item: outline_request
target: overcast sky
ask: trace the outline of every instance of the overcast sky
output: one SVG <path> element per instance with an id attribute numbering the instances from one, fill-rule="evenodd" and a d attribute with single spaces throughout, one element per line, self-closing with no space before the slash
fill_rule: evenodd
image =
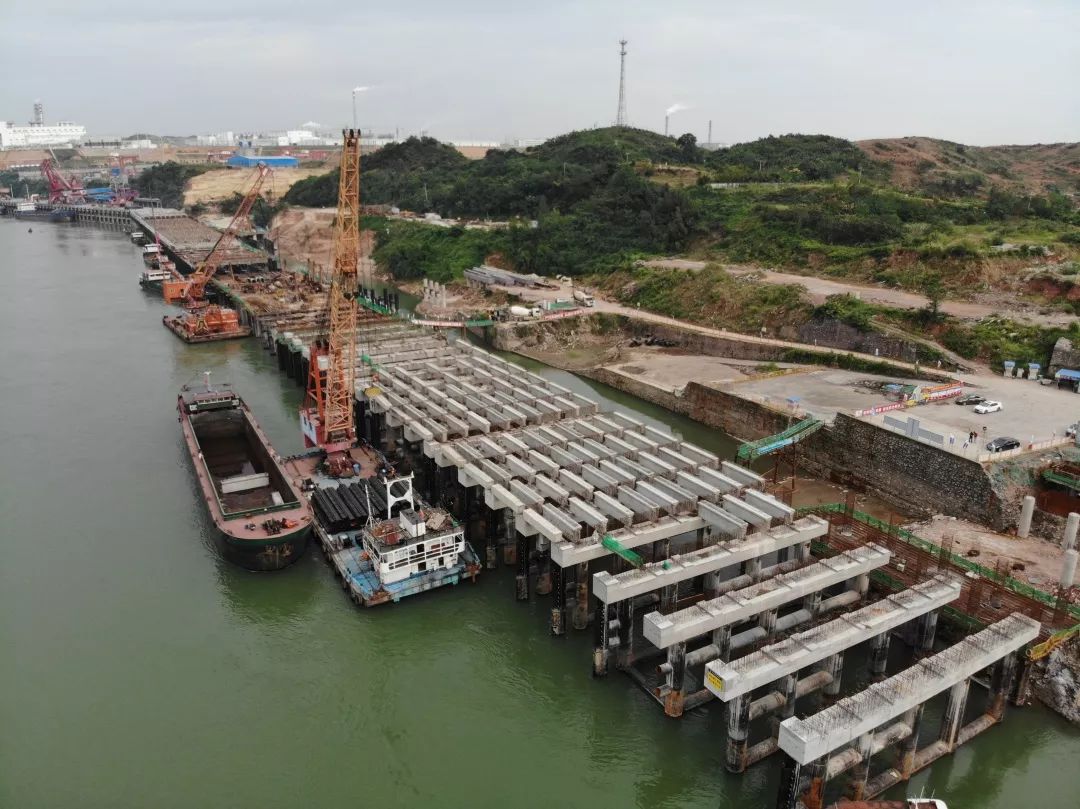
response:
<path id="1" fill-rule="evenodd" d="M 66 0 L 0 0 L 0 120 L 27 121 L 35 98 L 44 101 L 47 121 L 75 120 L 95 134 L 168 133 L 281 130 L 314 120 L 336 130 L 351 120 L 351 89 L 359 85 L 370 88 L 358 97 L 361 125 L 405 133 L 426 129 L 444 139 L 537 138 L 613 122 L 617 109 L 619 38 L 628 38 L 627 91 L 630 123 L 663 132 L 665 109 L 677 103 L 688 108 L 671 116 L 671 134 L 692 131 L 703 141 L 711 118 L 715 141 L 739 142 L 786 132 L 825 133 L 854 139 L 924 134 L 972 144 L 1080 141 L 1080 1 L 841 2 L 828 0 L 707 2 L 603 0 L 340 2 L 336 0 Z"/>

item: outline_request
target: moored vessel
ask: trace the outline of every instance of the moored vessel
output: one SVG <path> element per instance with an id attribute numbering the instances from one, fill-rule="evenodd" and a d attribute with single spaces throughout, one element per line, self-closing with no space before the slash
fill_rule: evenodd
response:
<path id="1" fill-rule="evenodd" d="M 209 372 L 203 385 L 183 386 L 178 397 L 179 420 L 204 501 L 215 529 L 215 537 L 224 557 L 250 570 L 265 571 L 281 569 L 296 561 L 305 551 L 312 525 L 312 511 L 297 483 L 286 474 L 281 462 L 247 406 L 228 384 L 210 385 Z"/>

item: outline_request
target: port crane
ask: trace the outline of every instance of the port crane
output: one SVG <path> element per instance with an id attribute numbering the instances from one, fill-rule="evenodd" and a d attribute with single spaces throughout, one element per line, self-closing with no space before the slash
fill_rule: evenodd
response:
<path id="1" fill-rule="evenodd" d="M 167 303 L 182 305 L 188 312 L 179 326 L 185 337 L 206 337 L 212 335 L 227 336 L 241 331 L 237 314 L 234 310 L 209 303 L 205 296 L 207 286 L 224 262 L 228 251 L 239 243 L 238 234 L 243 224 L 249 221 L 249 215 L 266 181 L 272 174 L 272 170 L 264 163 L 259 163 L 253 181 L 227 227 L 217 240 L 209 253 L 198 265 L 191 275 L 184 277 L 179 275 L 163 282 L 163 297 Z"/>
<path id="2" fill-rule="evenodd" d="M 54 156 L 43 160 L 40 165 L 40 170 L 49 185 L 49 203 L 80 203 L 85 202 L 85 190 L 80 182 L 74 177 L 66 178 L 59 172 L 57 163 Z"/>
<path id="3" fill-rule="evenodd" d="M 357 354 L 357 270 L 360 254 L 360 132 L 352 129 L 344 131 L 340 165 L 339 190 L 333 238 L 333 263 L 328 305 L 328 331 L 326 339 L 312 344 L 306 402 L 299 413 L 306 446 L 318 446 L 326 452 L 331 474 L 348 474 L 352 464 L 346 452 L 355 443 L 356 432 L 353 408 Z"/>

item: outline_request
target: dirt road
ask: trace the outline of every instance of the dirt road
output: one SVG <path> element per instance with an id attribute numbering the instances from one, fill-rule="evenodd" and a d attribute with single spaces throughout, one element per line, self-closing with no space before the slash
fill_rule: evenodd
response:
<path id="1" fill-rule="evenodd" d="M 733 275 L 742 276 L 753 274 L 763 282 L 773 284 L 791 284 L 801 286 L 806 290 L 808 298 L 815 304 L 821 304 L 831 295 L 852 294 L 867 302 L 903 309 L 922 309 L 928 304 L 925 296 L 894 289 L 862 285 L 811 276 L 805 276 L 738 265 L 722 265 L 725 270 Z M 940 311 L 961 319 L 977 320 L 988 316 L 1006 314 L 1013 319 L 1042 324 L 1067 325 L 1077 319 L 1073 316 L 1062 313 L 1042 314 L 1037 311 L 1015 306 L 996 306 L 960 301 L 950 300 L 941 302 Z M 642 265 L 651 267 L 697 271 L 705 268 L 709 262 L 673 258 L 644 261 Z"/>

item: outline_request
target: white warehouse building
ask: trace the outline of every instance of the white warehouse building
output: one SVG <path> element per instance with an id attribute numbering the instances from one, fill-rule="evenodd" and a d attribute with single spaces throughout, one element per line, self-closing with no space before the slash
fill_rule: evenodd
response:
<path id="1" fill-rule="evenodd" d="M 27 148 L 34 148 L 42 146 L 56 146 L 79 145 L 86 138 L 86 130 L 84 126 L 69 122 L 59 122 L 55 124 L 37 124 L 17 125 L 10 122 L 0 121 L 0 150 Z"/>

